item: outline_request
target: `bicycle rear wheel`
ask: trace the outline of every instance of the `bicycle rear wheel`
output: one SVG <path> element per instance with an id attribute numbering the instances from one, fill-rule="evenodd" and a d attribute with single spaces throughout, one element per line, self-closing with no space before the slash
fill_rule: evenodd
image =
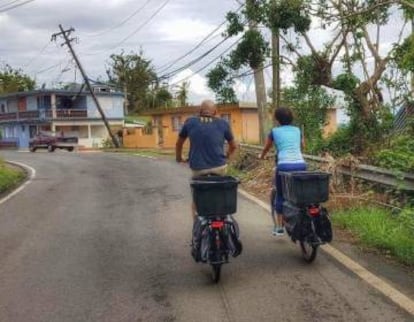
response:
<path id="1" fill-rule="evenodd" d="M 222 264 L 211 264 L 212 270 L 212 278 L 214 283 L 218 283 L 220 279 L 221 275 L 221 268 Z"/>
<path id="2" fill-rule="evenodd" d="M 314 261 L 317 255 L 318 245 L 313 245 L 306 241 L 300 241 L 300 245 L 303 257 L 306 262 L 310 263 Z"/>

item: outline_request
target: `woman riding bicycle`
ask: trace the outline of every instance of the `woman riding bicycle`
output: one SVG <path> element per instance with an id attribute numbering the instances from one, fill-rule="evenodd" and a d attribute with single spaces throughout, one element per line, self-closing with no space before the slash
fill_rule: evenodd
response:
<path id="1" fill-rule="evenodd" d="M 274 226 L 272 233 L 277 236 L 281 236 L 284 234 L 283 217 L 283 207 L 282 180 L 279 172 L 302 171 L 306 170 L 307 166 L 302 155 L 301 148 L 304 148 L 304 141 L 299 128 L 291 125 L 293 121 L 293 115 L 291 110 L 285 107 L 281 107 L 275 110 L 274 116 L 279 125 L 279 126 L 273 128 L 269 134 L 265 145 L 262 152 L 259 157 L 260 159 L 264 159 L 267 153 L 274 144 L 276 151 L 276 160 L 277 160 L 275 176 L 276 190 L 276 195 L 273 201 L 273 206 L 277 214 L 276 220 L 272 211 L 272 215 Z"/>

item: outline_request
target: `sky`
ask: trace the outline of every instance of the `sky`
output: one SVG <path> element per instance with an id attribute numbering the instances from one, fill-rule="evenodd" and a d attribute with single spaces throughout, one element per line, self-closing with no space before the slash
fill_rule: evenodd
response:
<path id="1" fill-rule="evenodd" d="M 236 0 L 74 0 L 33 0 L 20 7 L 2 12 L 11 5 L 29 0 L 0 0 L 0 63 L 9 64 L 15 68 L 20 68 L 26 73 L 35 78 L 39 85 L 45 83 L 47 87 L 57 86 L 63 82 L 82 82 L 81 77 L 66 47 L 61 45 L 63 41 L 60 37 L 56 42 L 51 42 L 51 35 L 59 31 L 59 23 L 66 29 L 72 27 L 76 30 L 70 35 L 76 39 L 73 44 L 83 66 L 91 79 L 105 79 L 109 56 L 114 53 L 126 52 L 143 50 L 145 56 L 151 60 L 159 76 L 182 66 L 211 48 L 221 40 L 222 28 L 217 31 L 209 41 L 189 55 L 176 63 L 169 70 L 164 70 L 166 66 L 190 50 L 224 21 L 225 14 L 230 10 L 235 10 L 240 6 Z M 215 97 L 213 93 L 207 88 L 205 75 L 209 68 L 196 72 L 213 61 L 217 61 L 235 40 L 230 38 L 204 59 L 170 78 L 171 85 L 184 79 L 190 81 L 190 101 L 197 104 L 202 99 Z M 235 88 L 239 99 L 243 101 L 255 101 L 253 76 L 236 80 Z M 395 16 L 382 33 L 381 44 L 383 50 L 389 48 L 398 35 L 401 16 Z M 313 21 L 312 29 L 309 34 L 316 47 L 321 47 L 332 35 L 333 31 L 319 29 L 320 22 Z M 288 68 L 282 71 L 282 86 L 293 84 L 293 74 Z M 271 69 L 265 69 L 265 77 L 269 88 L 271 83 Z M 339 73 L 342 67 L 339 61 L 334 67 L 334 73 Z M 289 34 L 285 37 L 294 40 L 294 34 Z"/>

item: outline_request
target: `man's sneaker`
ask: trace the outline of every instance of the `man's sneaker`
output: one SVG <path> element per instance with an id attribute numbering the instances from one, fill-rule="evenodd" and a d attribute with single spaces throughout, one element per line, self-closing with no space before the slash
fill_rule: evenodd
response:
<path id="1" fill-rule="evenodd" d="M 284 234 L 284 228 L 282 227 L 275 226 L 272 232 L 273 235 L 276 236 L 283 236 Z"/>

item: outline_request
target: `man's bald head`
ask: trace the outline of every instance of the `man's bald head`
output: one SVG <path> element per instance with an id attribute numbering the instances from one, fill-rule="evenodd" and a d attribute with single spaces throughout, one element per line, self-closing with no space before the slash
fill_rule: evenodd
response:
<path id="1" fill-rule="evenodd" d="M 217 108 L 215 104 L 212 100 L 205 100 L 201 103 L 200 114 L 200 115 L 207 116 L 212 116 L 216 115 L 217 111 Z"/>

